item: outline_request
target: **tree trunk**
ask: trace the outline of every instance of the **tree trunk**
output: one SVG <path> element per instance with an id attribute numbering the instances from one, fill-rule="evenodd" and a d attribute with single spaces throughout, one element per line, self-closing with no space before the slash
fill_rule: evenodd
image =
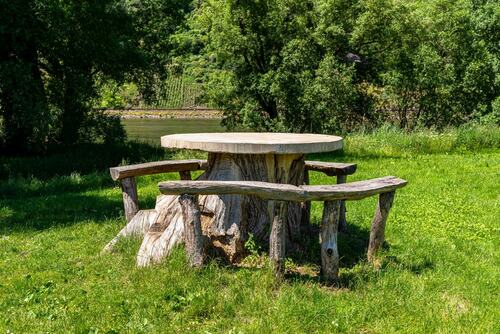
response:
<path id="1" fill-rule="evenodd" d="M 263 200 L 254 197 L 234 195 L 212 195 L 200 197 L 200 205 L 202 209 L 202 225 L 205 233 L 211 240 L 212 244 L 218 252 L 232 262 L 238 261 L 244 253 L 244 244 L 250 232 L 259 243 L 268 245 L 270 225 L 274 212 L 274 202 Z M 263 154 L 256 155 L 242 154 L 210 153 L 208 161 L 208 170 L 199 178 L 207 180 L 237 180 L 260 181 L 298 185 L 302 185 L 304 176 L 304 160 L 302 155 L 285 155 Z M 299 240 L 300 233 L 302 229 L 301 222 L 302 213 L 300 203 L 289 203 L 288 208 L 285 229 L 287 244 L 291 245 Z"/>

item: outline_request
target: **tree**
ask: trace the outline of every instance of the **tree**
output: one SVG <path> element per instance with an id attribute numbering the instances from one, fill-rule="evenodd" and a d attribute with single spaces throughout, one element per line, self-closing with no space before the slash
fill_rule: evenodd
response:
<path id="1" fill-rule="evenodd" d="M 13 1 L 1 0 L 0 5 L 0 49 L 0 115 L 1 119 L 0 128 L 0 146 L 11 153 L 41 150 L 47 140 L 48 130 L 48 106 L 38 61 L 39 43 L 43 32 L 39 28 L 40 22 L 34 14 L 34 5 L 32 1 L 26 0 Z"/>
<path id="2" fill-rule="evenodd" d="M 318 22 L 316 3 L 312 1 L 294 1 L 288 0 L 264 1 L 204 1 L 191 16 L 190 28 L 206 44 L 203 53 L 208 61 L 213 63 L 205 79 L 208 96 L 224 108 L 226 125 L 230 127 L 245 126 L 257 129 L 303 132 L 330 132 L 341 128 L 350 112 L 355 109 L 359 92 L 355 84 L 355 67 L 345 57 L 348 52 L 345 43 L 347 39 L 344 33 L 344 44 L 340 43 L 334 48 L 329 48 L 324 38 L 317 34 Z"/>
<path id="3" fill-rule="evenodd" d="M 45 34 L 41 50 L 41 67 L 47 74 L 46 80 L 48 96 L 57 118 L 57 142 L 71 144 L 85 138 L 85 124 L 92 124 L 88 121 L 92 116 L 92 107 L 97 96 L 97 78 L 102 77 L 122 80 L 126 74 L 143 64 L 138 47 L 138 37 L 134 29 L 132 18 L 120 2 L 112 0 L 67 0 L 63 1 L 41 1 L 38 7 Z"/>

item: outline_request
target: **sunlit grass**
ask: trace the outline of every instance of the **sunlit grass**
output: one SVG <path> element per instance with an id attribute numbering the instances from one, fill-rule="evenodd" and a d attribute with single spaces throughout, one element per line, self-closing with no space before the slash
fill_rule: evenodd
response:
<path id="1" fill-rule="evenodd" d="M 398 192 L 388 222 L 386 234 L 388 246 L 383 252 L 377 269 L 366 263 L 365 253 L 370 223 L 376 202 L 375 198 L 347 203 L 349 234 L 339 236 L 341 263 L 339 288 L 326 287 L 317 278 L 318 258 L 315 251 L 286 261 L 292 272 L 284 282 L 277 284 L 257 249 L 245 267 L 230 267 L 214 261 L 199 271 L 188 268 L 182 249 L 177 249 L 167 261 L 146 269 L 135 269 L 135 255 L 141 240 L 127 240 L 120 243 L 116 254 L 100 256 L 100 250 L 124 224 L 120 188 L 102 171 L 88 172 L 75 170 L 53 177 L 14 177 L 0 182 L 0 332 L 28 333 L 123 333 L 186 333 L 384 333 L 388 332 L 419 333 L 499 333 L 500 221 L 500 151 L 489 144 L 482 148 L 472 139 L 462 140 L 469 144 L 449 144 L 447 137 L 408 139 L 402 134 L 387 131 L 372 135 L 359 135 L 348 138 L 344 154 L 311 156 L 323 160 L 357 162 L 358 170 L 348 181 L 394 174 L 409 181 L 409 185 Z M 157 182 L 177 175 L 156 175 L 138 179 L 142 207 L 152 207 L 157 193 Z M 312 172 L 312 184 L 335 183 L 334 179 Z M 312 218 L 316 225 L 320 220 L 322 203 L 313 203 Z M 34 162 L 24 170 L 35 170 Z M 159 156 L 155 153 L 149 156 L 152 161 Z M 93 158 L 106 160 L 106 155 Z"/>

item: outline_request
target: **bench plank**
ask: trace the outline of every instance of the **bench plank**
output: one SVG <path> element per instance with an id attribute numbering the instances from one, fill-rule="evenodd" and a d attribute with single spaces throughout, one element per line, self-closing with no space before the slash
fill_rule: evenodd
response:
<path id="1" fill-rule="evenodd" d="M 176 181 L 160 182 L 159 185 L 160 192 L 164 194 L 189 194 L 193 195 L 236 194 L 255 196 L 265 199 L 273 200 L 292 201 L 302 202 L 307 201 L 329 201 L 342 199 L 353 200 L 362 199 L 377 194 L 385 192 L 389 192 L 406 185 L 408 181 L 392 176 L 362 181 L 332 185 L 312 185 L 296 186 L 288 184 L 278 184 L 265 182 L 251 181 Z"/>
<path id="2" fill-rule="evenodd" d="M 178 172 L 204 170 L 207 168 L 207 160 L 191 159 L 189 160 L 168 160 L 114 167 L 110 168 L 110 173 L 113 180 L 119 180 L 128 177 L 138 176 L 171 172 Z M 318 171 L 330 176 L 349 175 L 353 174 L 356 171 L 357 165 L 352 163 L 342 163 L 313 161 L 306 161 L 305 163 L 306 170 Z"/>
<path id="3" fill-rule="evenodd" d="M 392 176 L 388 176 L 386 177 L 378 178 L 361 181 L 340 184 L 332 185 L 315 185 L 303 186 L 299 187 L 305 191 L 304 200 L 325 201 L 338 200 L 336 199 L 357 200 L 378 194 L 393 191 L 406 185 L 408 181 Z"/>
<path id="4" fill-rule="evenodd" d="M 351 163 L 321 162 L 323 161 L 305 161 L 306 169 L 314 171 L 321 172 L 329 176 L 349 175 L 354 174 L 357 168 L 357 164 Z"/>
<path id="5" fill-rule="evenodd" d="M 115 167 L 110 168 L 110 173 L 113 180 L 118 180 L 129 177 L 162 173 L 201 170 L 203 166 L 206 166 L 206 160 L 191 159 L 193 160 L 170 160 L 153 162 L 123 166 Z"/>

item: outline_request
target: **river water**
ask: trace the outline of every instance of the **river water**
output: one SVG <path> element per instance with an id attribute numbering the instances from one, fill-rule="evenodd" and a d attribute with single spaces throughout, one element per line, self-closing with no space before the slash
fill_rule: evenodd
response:
<path id="1" fill-rule="evenodd" d="M 124 125 L 128 138 L 132 140 L 136 140 L 148 142 L 154 144 L 160 144 L 160 137 L 165 135 L 179 133 L 219 132 L 223 132 L 224 128 L 220 124 L 221 119 L 122 119 L 122 124 Z"/>

